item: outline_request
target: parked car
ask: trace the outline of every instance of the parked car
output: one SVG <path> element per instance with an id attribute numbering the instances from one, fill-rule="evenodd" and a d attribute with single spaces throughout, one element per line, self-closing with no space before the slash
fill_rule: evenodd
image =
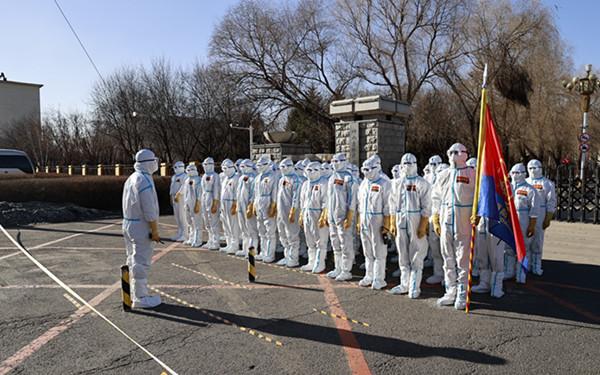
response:
<path id="1" fill-rule="evenodd" d="M 24 152 L 19 150 L 9 149 L 0 149 L 0 176 L 5 175 L 28 175 L 26 174 L 34 175 L 34 170 L 33 165 L 28 155 Z"/>

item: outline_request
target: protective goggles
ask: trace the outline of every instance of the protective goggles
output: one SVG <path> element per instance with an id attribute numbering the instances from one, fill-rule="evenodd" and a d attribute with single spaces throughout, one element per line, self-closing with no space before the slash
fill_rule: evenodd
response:
<path id="1" fill-rule="evenodd" d="M 456 150 L 452 150 L 447 153 L 450 155 L 459 155 L 467 152 L 465 151 Z"/>

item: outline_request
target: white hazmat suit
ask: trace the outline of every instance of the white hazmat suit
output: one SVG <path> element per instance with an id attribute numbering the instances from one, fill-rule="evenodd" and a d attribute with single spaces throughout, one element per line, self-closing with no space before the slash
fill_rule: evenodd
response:
<path id="1" fill-rule="evenodd" d="M 224 176 L 221 182 L 221 193 L 220 197 L 221 211 L 221 219 L 226 242 L 226 246 L 220 249 L 228 254 L 234 254 L 239 250 L 240 240 L 240 229 L 238 220 L 237 199 L 237 194 L 239 175 L 233 162 L 229 159 L 225 159 L 221 164 L 221 168 Z"/>
<path id="2" fill-rule="evenodd" d="M 278 180 L 272 168 L 272 162 L 268 156 L 262 155 L 257 162 L 257 169 L 259 173 L 255 180 L 253 209 L 257 219 L 258 228 L 260 239 L 260 252 L 256 257 L 257 260 L 261 260 L 267 263 L 273 262 L 275 258 L 276 238 L 276 217 L 277 209 L 276 205 L 277 197 L 277 184 Z"/>
<path id="3" fill-rule="evenodd" d="M 194 247 L 200 247 L 202 244 L 202 234 L 203 224 L 201 212 L 201 204 L 200 200 L 201 188 L 201 179 L 198 175 L 198 172 L 195 164 L 191 163 L 186 168 L 187 177 L 181 189 L 185 206 L 185 211 L 187 226 L 187 238 L 185 243 Z"/>
<path id="4" fill-rule="evenodd" d="M 159 207 L 157 195 L 152 176 L 158 169 L 158 160 L 152 151 L 147 149 L 142 149 L 135 155 L 134 173 L 128 177 L 124 185 L 122 200 L 123 224 L 122 228 L 126 248 L 127 264 L 129 268 L 132 304 L 133 308 L 151 308 L 159 305 L 161 301 L 159 296 L 149 294 L 147 280 L 150 269 L 153 250 L 153 242 L 161 241 L 158 231 Z"/>
<path id="5" fill-rule="evenodd" d="M 327 206 L 324 212 L 322 220 L 326 221 L 329 226 L 329 233 L 334 255 L 334 269 L 326 275 L 339 281 L 346 281 L 352 279 L 351 273 L 355 254 L 353 239 L 354 223 L 356 208 L 358 185 L 358 181 L 352 176 L 351 172 L 348 168 L 345 154 L 340 153 L 333 155 L 332 162 L 334 172 L 327 181 Z"/>
<path id="6" fill-rule="evenodd" d="M 391 183 L 389 178 L 381 173 L 380 163 L 374 157 L 364 161 L 361 170 L 365 177 L 358 190 L 358 204 L 357 208 L 359 213 L 358 223 L 365 261 L 365 277 L 359 281 L 359 285 L 364 287 L 369 286 L 376 290 L 384 288 L 387 284 L 385 280 L 385 270 L 387 254 L 387 245 L 384 241 L 384 238 L 390 239 L 392 234 L 389 200 L 389 196 L 391 192 Z"/>
<path id="7" fill-rule="evenodd" d="M 395 235 L 395 240 L 399 255 L 400 279 L 400 284 L 390 291 L 395 294 L 401 294 L 408 293 L 409 298 L 419 298 L 421 291 L 420 286 L 423 268 L 423 262 L 427 253 L 428 242 L 426 237 L 428 222 L 431 215 L 431 198 L 430 185 L 424 178 L 417 175 L 417 160 L 413 154 L 408 153 L 402 156 L 401 162 L 402 176 L 392 182 L 392 191 L 390 195 L 390 208 L 392 215 L 392 230 Z"/>
<path id="8" fill-rule="evenodd" d="M 277 217 L 278 229 L 280 241 L 284 249 L 284 257 L 276 264 L 289 267 L 297 267 L 299 264 L 300 232 L 300 227 L 298 223 L 298 211 L 300 195 L 302 184 L 306 179 L 295 172 L 294 164 L 291 159 L 287 158 L 281 161 L 279 166 L 283 176 L 279 179 L 277 193 Z"/>
<path id="9" fill-rule="evenodd" d="M 532 241 L 531 248 L 530 267 L 533 274 L 540 276 L 543 274 L 542 263 L 543 250 L 545 230 L 549 227 L 550 223 L 554 216 L 556 210 L 557 200 L 554 183 L 542 175 L 542 165 L 540 161 L 534 159 L 530 161 L 527 166 L 529 175 L 526 181 L 537 190 L 540 206 L 540 214 L 536 223 L 537 227 Z"/>
<path id="10" fill-rule="evenodd" d="M 325 263 L 327 251 L 328 231 L 325 220 L 322 214 L 327 206 L 327 184 L 325 180 L 321 178 L 320 163 L 316 162 L 311 162 L 306 166 L 305 171 L 308 178 L 302 185 L 300 197 L 301 207 L 301 221 L 303 226 L 308 248 L 308 263 L 301 268 L 301 270 L 316 273 L 322 273 L 325 269 Z"/>
<path id="11" fill-rule="evenodd" d="M 208 233 L 208 241 L 206 245 L 209 250 L 219 250 L 219 212 L 218 214 L 221 187 L 220 176 L 214 171 L 214 160 L 209 157 L 203 161 L 202 165 L 205 173 L 202 177 L 201 202 L 201 209 L 202 217 L 206 230 Z"/>
<path id="12" fill-rule="evenodd" d="M 456 309 L 461 310 L 465 308 L 468 276 L 471 224 L 470 220 L 475 186 L 475 170 L 466 166 L 467 150 L 464 145 L 457 143 L 450 147 L 447 153 L 451 167 L 438 173 L 432 196 L 433 212 L 433 222 L 436 233 L 440 235 L 445 287 L 445 295 L 437 300 L 438 305 L 453 305 Z"/>
<path id="13" fill-rule="evenodd" d="M 433 274 L 424 281 L 428 284 L 439 284 L 444 280 L 443 263 L 443 259 L 441 253 L 439 234 L 435 233 L 433 222 L 432 223 L 433 217 L 430 217 L 430 223 L 427 237 L 428 243 L 428 254 L 432 260 L 433 270 Z M 427 166 L 430 172 L 424 175 L 425 180 L 430 184 L 431 188 L 430 192 L 433 194 L 433 188 L 437 179 L 437 169 L 442 163 L 442 158 L 438 155 L 434 155 L 429 158 L 429 162 Z"/>
<path id="14" fill-rule="evenodd" d="M 186 230 L 187 228 L 185 214 L 185 207 L 180 195 L 177 194 L 180 190 L 183 183 L 186 177 L 185 168 L 185 164 L 181 161 L 177 161 L 173 167 L 174 174 L 171 178 L 170 190 L 169 192 L 171 203 L 173 208 L 174 216 L 177 227 L 177 233 L 171 240 L 181 242 L 186 240 Z"/>

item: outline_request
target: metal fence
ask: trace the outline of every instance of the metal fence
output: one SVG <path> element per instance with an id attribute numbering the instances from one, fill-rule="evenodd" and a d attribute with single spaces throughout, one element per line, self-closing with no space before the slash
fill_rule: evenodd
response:
<path id="1" fill-rule="evenodd" d="M 557 220 L 572 222 L 580 222 L 600 224 L 600 166 L 590 166 L 586 171 L 584 180 L 579 179 L 577 166 L 559 166 L 556 171 L 557 210 L 556 215 Z"/>

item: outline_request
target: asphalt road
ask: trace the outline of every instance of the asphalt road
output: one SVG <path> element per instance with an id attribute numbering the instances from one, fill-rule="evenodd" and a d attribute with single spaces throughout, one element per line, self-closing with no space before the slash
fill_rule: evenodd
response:
<path id="1" fill-rule="evenodd" d="M 125 258 L 118 220 L 103 220 L 95 222 L 38 225 L 21 229 L 23 243 L 37 259 L 138 342 L 180 374 L 285 374 L 514 373 L 543 374 L 553 373 L 598 374 L 600 367 L 600 226 L 554 222 L 547 234 L 543 277 L 530 277 L 524 287 L 507 282 L 502 300 L 475 294 L 471 314 L 435 306 L 435 301 L 442 293 L 441 287 L 423 287 L 423 295 L 418 301 L 356 286 L 362 272 L 356 266 L 354 283 L 339 283 L 320 276 L 257 263 L 258 283 L 248 284 L 245 260 L 169 242 L 158 246 L 149 283 L 163 294 L 164 304 L 157 309 L 126 313 L 120 308 L 119 269 Z M 0 374 L 161 374 L 161 367 L 100 318 L 66 298 L 64 292 L 0 234 Z M 172 217 L 162 217 L 162 235 L 173 235 Z M 388 261 L 388 290 L 399 282 L 389 275 L 397 267 Z"/>

